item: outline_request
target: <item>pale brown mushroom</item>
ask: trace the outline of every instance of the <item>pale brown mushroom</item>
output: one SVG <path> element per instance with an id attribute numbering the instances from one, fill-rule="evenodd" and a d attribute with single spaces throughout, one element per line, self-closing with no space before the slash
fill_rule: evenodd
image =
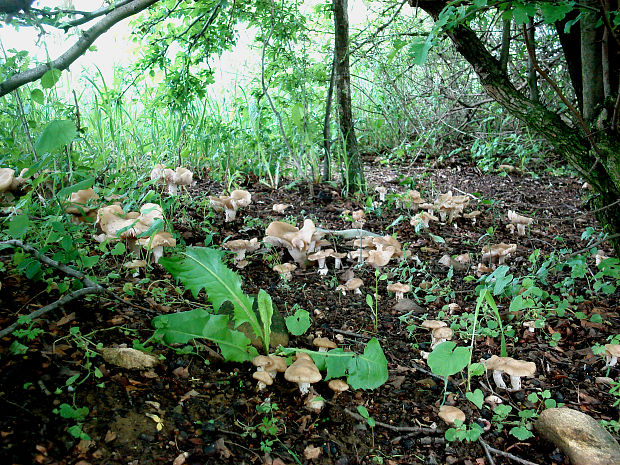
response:
<path id="1" fill-rule="evenodd" d="M 524 237 L 525 233 L 526 226 L 533 223 L 534 219 L 517 214 L 515 211 L 509 210 L 507 214 L 508 219 L 512 225 L 516 225 L 517 234 Z"/>
<path id="2" fill-rule="evenodd" d="M 376 191 L 379 195 L 379 200 L 380 202 L 384 202 L 385 201 L 385 197 L 387 193 L 387 188 L 383 186 L 376 186 L 375 189 Z"/>
<path id="3" fill-rule="evenodd" d="M 77 224 L 86 221 L 86 218 L 90 218 L 90 221 L 94 221 L 97 215 L 95 210 L 86 205 L 90 202 L 98 199 L 98 195 L 94 192 L 93 188 L 85 189 L 79 190 L 71 194 L 68 200 L 69 204 L 65 209 L 65 212 L 71 214 L 71 219 L 72 223 Z"/>
<path id="4" fill-rule="evenodd" d="M 327 275 L 328 271 L 329 271 L 326 265 L 326 261 L 327 257 L 331 255 L 335 251 L 332 249 L 326 249 L 314 253 L 307 256 L 309 261 L 317 261 L 319 268 L 318 273 L 323 276 Z"/>
<path id="5" fill-rule="evenodd" d="M 604 346 L 605 348 L 606 364 L 606 368 L 615 366 L 620 356 L 620 344 L 607 344 Z"/>
<path id="6" fill-rule="evenodd" d="M 298 263 L 304 269 L 306 265 L 307 256 L 314 246 L 316 228 L 311 219 L 305 219 L 304 226 L 300 229 L 287 223 L 276 221 L 272 222 L 266 229 L 266 235 L 263 241 L 277 247 L 286 247 L 294 261 Z"/>
<path id="7" fill-rule="evenodd" d="M 6 192 L 10 190 L 12 184 L 15 177 L 15 173 L 13 169 L 9 168 L 0 168 L 0 193 Z"/>
<path id="8" fill-rule="evenodd" d="M 242 190 L 233 190 L 229 196 L 225 196 L 217 197 L 209 196 L 210 202 L 215 210 L 225 210 L 225 222 L 231 222 L 235 220 L 238 208 L 247 207 L 251 202 L 251 195 L 248 191 Z"/>
<path id="9" fill-rule="evenodd" d="M 283 281 L 288 281 L 292 279 L 292 272 L 298 267 L 294 264 L 290 263 L 283 263 L 285 264 L 280 264 L 273 266 L 273 270 L 280 274 Z"/>
<path id="10" fill-rule="evenodd" d="M 223 247 L 228 250 L 235 253 L 234 263 L 237 268 L 241 268 L 240 264 L 245 258 L 246 252 L 253 252 L 257 250 L 260 246 L 257 238 L 253 238 L 250 240 L 239 239 L 226 242 Z"/>
<path id="11" fill-rule="evenodd" d="M 494 382 L 499 389 L 508 389 L 502 378 L 502 373 L 507 373 L 510 377 L 511 381 L 512 391 L 517 391 L 521 390 L 521 377 L 532 377 L 536 371 L 536 366 L 534 362 L 530 362 L 517 360 L 511 357 L 499 357 L 495 355 L 483 362 L 487 369 L 492 369 Z"/>
<path id="12" fill-rule="evenodd" d="M 297 383 L 301 394 L 305 396 L 308 392 L 311 384 L 320 381 L 322 377 L 318 369 L 310 357 L 300 357 L 298 356 L 296 361 L 287 368 L 284 375 L 286 380 L 292 382 Z"/>
<path id="13" fill-rule="evenodd" d="M 347 391 L 349 389 L 349 385 L 344 381 L 339 379 L 333 379 L 329 381 L 328 386 L 333 392 L 334 390 L 334 399 L 338 396 L 343 392 Z"/>
<path id="14" fill-rule="evenodd" d="M 517 244 L 511 244 L 499 243 L 501 244 L 490 245 L 484 246 L 482 250 L 482 262 L 487 261 L 491 263 L 497 263 L 500 265 L 504 263 L 509 256 L 517 250 Z"/>
<path id="15" fill-rule="evenodd" d="M 313 345 L 317 347 L 319 352 L 326 352 L 331 349 L 335 349 L 339 346 L 335 343 L 329 339 L 324 337 L 318 337 L 313 340 Z"/>
<path id="16" fill-rule="evenodd" d="M 442 420 L 448 424 L 454 424 L 457 419 L 463 422 L 467 419 L 463 411 L 456 407 L 446 405 L 442 405 L 439 410 L 439 416 Z"/>
<path id="17" fill-rule="evenodd" d="M 287 204 L 274 204 L 272 208 L 273 211 L 279 214 L 284 214 L 285 210 L 291 207 L 291 205 Z"/>
<path id="18" fill-rule="evenodd" d="M 270 374 L 265 371 L 257 371 L 253 373 L 253 378 L 257 380 L 258 381 L 257 388 L 260 392 L 262 390 L 267 386 L 269 386 L 273 384 L 273 379 L 270 375 Z"/>
<path id="19" fill-rule="evenodd" d="M 160 231 L 151 237 L 143 237 L 138 240 L 139 244 L 152 252 L 152 262 L 158 263 L 159 259 L 163 256 L 164 247 L 176 247 L 176 241 L 169 232 Z"/>
<path id="20" fill-rule="evenodd" d="M 397 282 L 398 283 L 393 283 L 388 285 L 387 287 L 387 291 L 389 292 L 393 292 L 395 293 L 395 297 L 397 301 L 402 299 L 404 298 L 404 294 L 410 292 L 411 290 L 411 285 L 405 283 L 401 283 Z"/>
<path id="21" fill-rule="evenodd" d="M 451 339 L 453 335 L 453 330 L 447 326 L 443 326 L 432 330 L 431 335 L 431 351 L 440 344 L 447 341 Z"/>
<path id="22" fill-rule="evenodd" d="M 335 289 L 341 291 L 343 295 L 346 295 L 346 292 L 350 291 L 354 291 L 355 294 L 361 295 L 361 291 L 359 288 L 363 285 L 363 281 L 359 278 L 354 277 L 350 279 L 342 285 L 340 285 Z"/>

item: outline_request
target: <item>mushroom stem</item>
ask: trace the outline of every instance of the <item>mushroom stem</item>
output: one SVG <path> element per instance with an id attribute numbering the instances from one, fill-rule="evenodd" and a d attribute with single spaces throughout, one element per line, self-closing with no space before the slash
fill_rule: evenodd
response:
<path id="1" fill-rule="evenodd" d="M 507 387 L 502 377 L 503 372 L 499 370 L 494 370 L 493 373 L 493 379 L 498 389 L 502 389 L 506 390 L 508 388 Z"/>
<path id="2" fill-rule="evenodd" d="M 402 292 L 396 292 L 395 295 L 396 300 L 398 301 L 403 299 L 404 297 L 404 293 Z"/>
<path id="3" fill-rule="evenodd" d="M 225 222 L 231 222 L 235 220 L 236 216 L 236 210 L 234 209 L 230 209 L 226 208 L 225 211 Z"/>
<path id="4" fill-rule="evenodd" d="M 341 267 L 341 259 L 337 257 L 335 257 L 335 261 L 334 266 L 335 269 L 340 269 Z"/>
<path id="5" fill-rule="evenodd" d="M 172 183 L 168 184 L 168 193 L 171 195 L 177 195 L 178 189 L 176 184 Z"/>
<path id="6" fill-rule="evenodd" d="M 157 246 L 152 249 L 152 260 L 154 263 L 158 263 L 159 259 L 163 256 L 163 246 Z"/>
<path id="7" fill-rule="evenodd" d="M 308 394 L 311 384 L 312 383 L 301 382 L 299 384 L 298 382 L 299 389 L 302 396 Z"/>
<path id="8" fill-rule="evenodd" d="M 613 367 L 616 365 L 618 361 L 618 356 L 606 355 L 606 367 Z"/>
<path id="9" fill-rule="evenodd" d="M 519 376 L 515 376 L 511 375 L 510 377 L 512 389 L 512 391 L 520 391 L 521 389 L 521 377 Z"/>
<path id="10" fill-rule="evenodd" d="M 435 341 L 431 343 L 431 350 L 433 350 L 440 344 L 447 341 L 447 339 L 443 338 L 438 338 L 436 339 L 432 337 L 432 339 L 435 339 Z"/>

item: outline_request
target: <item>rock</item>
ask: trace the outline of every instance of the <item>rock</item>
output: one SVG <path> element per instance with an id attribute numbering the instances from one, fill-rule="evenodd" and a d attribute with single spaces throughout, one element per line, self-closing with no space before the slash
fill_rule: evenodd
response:
<path id="1" fill-rule="evenodd" d="M 392 308 L 394 310 L 400 312 L 406 313 L 411 311 L 418 312 L 425 312 L 425 309 L 412 300 L 407 298 L 403 298 L 396 303 Z"/>
<path id="2" fill-rule="evenodd" d="M 103 357 L 106 362 L 113 364 L 126 369 L 137 369 L 142 370 L 156 366 L 159 362 L 155 356 L 130 348 L 103 348 L 101 352 Z"/>
<path id="3" fill-rule="evenodd" d="M 554 444 L 561 449 L 563 453 L 569 457 L 573 465 L 615 465 L 620 464 L 620 445 L 598 422 L 588 415 L 573 409 L 563 408 L 550 408 L 542 412 L 535 425 L 541 436 Z"/>

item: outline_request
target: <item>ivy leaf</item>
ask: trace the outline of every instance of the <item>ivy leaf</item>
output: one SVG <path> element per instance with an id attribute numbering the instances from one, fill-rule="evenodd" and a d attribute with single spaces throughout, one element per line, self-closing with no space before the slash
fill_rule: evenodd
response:
<path id="1" fill-rule="evenodd" d="M 52 152 L 65 146 L 72 142 L 76 135 L 77 131 L 76 127 L 73 121 L 67 120 L 54 120 L 45 127 L 35 144 L 35 150 L 40 154 Z"/>
<path id="2" fill-rule="evenodd" d="M 213 315 L 202 309 L 195 309 L 190 311 L 158 316 L 153 319 L 152 323 L 156 330 L 154 336 L 169 344 L 184 344 L 195 338 L 202 338 L 210 340 L 218 344 L 225 360 L 239 362 L 250 361 L 257 353 L 256 349 L 250 345 L 250 341 L 242 332 L 231 330 L 228 326 L 228 315 Z"/>
<path id="3" fill-rule="evenodd" d="M 291 315 L 285 318 L 285 323 L 287 328 L 290 333 L 296 336 L 302 335 L 308 330 L 311 325 L 309 312 L 303 309 L 298 309 L 293 316 Z"/>
<path id="4" fill-rule="evenodd" d="M 252 308 L 254 299 L 243 293 L 241 289 L 241 277 L 225 266 L 222 260 L 223 252 L 215 249 L 203 247 L 189 247 L 181 256 L 160 259 L 159 263 L 174 277 L 182 282 L 192 293 L 195 298 L 204 287 L 208 293 L 207 297 L 217 312 L 225 301 L 229 301 L 233 303 L 235 327 L 247 322 L 258 337 L 262 338 L 263 336 L 258 319 Z"/>
<path id="5" fill-rule="evenodd" d="M 348 384 L 354 389 L 373 389 L 378 387 L 385 383 L 388 378 L 387 361 L 380 345 L 376 338 L 372 338 L 367 344 L 363 354 L 353 358 L 349 361 L 348 368 L 349 375 L 347 379 Z"/>
<path id="6" fill-rule="evenodd" d="M 457 373 L 466 367 L 470 359 L 470 349 L 463 347 L 456 347 L 456 343 L 452 341 L 447 341 L 438 345 L 428 357 L 427 363 L 433 373 L 440 376 L 447 377 Z"/>
<path id="7" fill-rule="evenodd" d="M 466 398 L 471 402 L 480 410 L 483 408 L 484 396 L 483 392 L 479 389 L 477 389 L 473 392 L 466 392 Z"/>
<path id="8" fill-rule="evenodd" d="M 521 441 L 527 440 L 533 436 L 532 432 L 527 429 L 526 427 L 522 426 L 517 426 L 519 427 L 514 427 L 510 430 L 510 434 L 511 434 L 515 437 Z"/>

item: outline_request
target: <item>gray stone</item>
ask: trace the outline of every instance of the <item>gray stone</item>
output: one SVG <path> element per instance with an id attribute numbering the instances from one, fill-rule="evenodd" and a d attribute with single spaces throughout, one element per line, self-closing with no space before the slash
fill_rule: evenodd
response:
<path id="1" fill-rule="evenodd" d="M 572 465 L 620 465 L 620 446 L 610 433 L 603 428 L 598 422 L 588 415 L 573 409 L 563 408 L 552 408 L 542 411 L 535 425 L 541 436 L 556 445 L 571 461 Z"/>
<path id="2" fill-rule="evenodd" d="M 412 300 L 407 298 L 403 298 L 396 303 L 392 308 L 393 310 L 404 313 L 414 311 L 412 312 L 417 312 L 421 313 L 425 311 L 425 309 Z"/>

